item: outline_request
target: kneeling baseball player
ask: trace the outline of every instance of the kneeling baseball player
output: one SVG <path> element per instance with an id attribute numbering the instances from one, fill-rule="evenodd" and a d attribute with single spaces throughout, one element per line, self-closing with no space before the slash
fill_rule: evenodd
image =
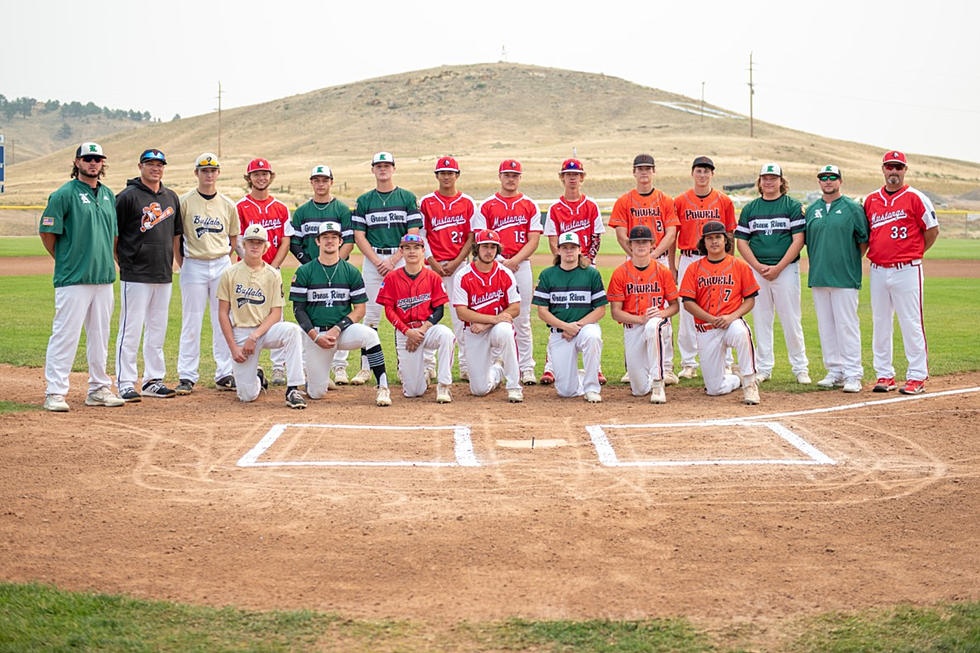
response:
<path id="1" fill-rule="evenodd" d="M 703 225 L 698 250 L 703 256 L 688 267 L 681 283 L 680 292 L 684 307 L 694 318 L 697 343 L 706 391 L 708 395 L 726 395 L 742 385 L 744 404 L 759 404 L 760 400 L 756 378 L 756 363 L 751 331 L 744 318 L 753 308 L 759 288 L 751 269 L 745 262 L 732 256 L 733 240 L 726 232 L 724 224 L 718 221 L 709 221 Z M 733 348 L 737 355 L 741 377 L 725 373 L 725 356 L 728 348 Z"/>
<path id="2" fill-rule="evenodd" d="M 218 320 L 232 357 L 232 370 L 239 399 L 244 402 L 253 402 L 268 384 L 258 366 L 258 352 L 262 349 L 282 349 L 287 367 L 286 405 L 291 408 L 302 409 L 306 407 L 306 402 L 298 388 L 305 383 L 302 361 L 302 334 L 297 324 L 281 321 L 284 302 L 281 276 L 278 270 L 265 262 L 262 257 L 269 245 L 267 230 L 260 225 L 252 224 L 243 233 L 243 260 L 233 265 L 222 274 L 217 291 L 219 305 Z"/>
<path id="3" fill-rule="evenodd" d="M 608 302 L 600 274 L 587 257 L 581 255 L 581 246 L 578 234 L 569 230 L 557 237 L 557 252 L 553 266 L 542 271 L 531 302 L 538 307 L 538 315 L 550 328 L 547 359 L 554 373 L 554 384 L 559 396 L 568 397 L 585 396 L 586 402 L 601 403 L 601 385 L 598 377 L 602 348 L 602 332 L 597 322 L 605 315 L 605 306 Z M 583 358 L 584 374 L 580 374 L 578 367 L 579 352 Z"/>
<path id="4" fill-rule="evenodd" d="M 317 239 L 320 252 L 317 258 L 301 266 L 293 277 L 290 293 L 295 318 L 308 337 L 303 339 L 303 353 L 309 378 L 307 385 L 307 394 L 314 399 L 322 398 L 327 392 L 331 367 L 336 351 L 361 349 L 378 383 L 376 402 L 378 406 L 391 406 L 384 356 L 378 334 L 374 329 L 359 323 L 365 312 L 367 296 L 361 273 L 351 264 L 341 259 L 339 253 L 343 241 L 340 223 L 327 221 L 320 224 Z"/>
<path id="5" fill-rule="evenodd" d="M 505 378 L 509 401 L 516 404 L 524 400 L 518 364 L 514 322 L 520 311 L 520 297 L 514 275 L 496 260 L 502 249 L 499 235 L 494 230 L 482 229 L 475 234 L 476 256 L 471 265 L 461 274 L 452 298 L 457 314 L 464 322 L 464 346 L 467 352 L 470 390 L 475 396 L 484 396 L 496 388 Z"/>
<path id="6" fill-rule="evenodd" d="M 405 265 L 388 273 L 384 278 L 376 301 L 384 307 L 386 317 L 396 329 L 395 339 L 399 373 L 405 397 L 417 397 L 423 395 L 428 385 L 428 374 L 424 357 L 427 352 L 437 354 L 437 403 L 451 403 L 452 367 L 455 343 L 455 337 L 449 328 L 440 324 L 448 299 L 439 274 L 424 266 L 425 252 L 423 238 L 416 234 L 408 234 L 402 237 L 399 245 Z"/>
<path id="7" fill-rule="evenodd" d="M 672 365 L 672 351 L 669 346 L 672 341 L 671 317 L 679 311 L 677 288 L 669 268 L 652 257 L 654 236 L 650 228 L 643 224 L 631 227 L 628 237 L 631 257 L 615 270 L 610 280 L 608 294 L 612 317 L 624 326 L 624 351 L 627 362 L 627 372 L 633 396 L 642 396 L 650 392 L 650 403 L 661 404 L 666 403 L 664 380 Z"/>

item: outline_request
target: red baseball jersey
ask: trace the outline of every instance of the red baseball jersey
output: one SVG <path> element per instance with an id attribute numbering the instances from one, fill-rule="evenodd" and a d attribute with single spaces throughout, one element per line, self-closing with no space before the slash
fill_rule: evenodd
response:
<path id="1" fill-rule="evenodd" d="M 423 197 L 418 204 L 423 217 L 423 226 L 425 238 L 433 257 L 438 261 L 447 261 L 457 258 L 471 231 L 471 221 L 475 212 L 475 204 L 471 197 L 460 192 L 452 197 L 443 196 L 436 191 Z"/>
<path id="2" fill-rule="evenodd" d="M 441 277 L 429 268 L 423 267 L 421 271 L 414 279 L 401 267 L 386 275 L 377 295 L 377 303 L 385 307 L 385 316 L 399 332 L 405 333 L 408 329 L 419 326 L 432 315 L 433 309 L 448 302 L 448 297 L 443 287 Z"/>
<path id="3" fill-rule="evenodd" d="M 284 236 L 294 237 L 295 233 L 291 223 L 289 209 L 280 201 L 271 196 L 263 200 L 256 200 L 248 194 L 236 203 L 236 207 L 240 223 L 240 233 L 244 234 L 247 227 L 252 224 L 259 224 L 267 230 L 270 245 L 263 257 L 264 262 L 272 264 Z"/>
<path id="4" fill-rule="evenodd" d="M 705 256 L 688 266 L 678 293 L 682 298 L 694 300 L 699 306 L 710 314 L 716 316 L 731 314 L 739 308 L 745 299 L 758 293 L 759 286 L 750 266 L 742 260 L 728 254 L 718 262 L 711 262 Z M 703 325 L 708 323 L 695 317 L 695 324 Z"/>
<path id="5" fill-rule="evenodd" d="M 484 200 L 478 212 L 472 217 L 472 230 L 493 229 L 500 235 L 504 258 L 511 258 L 527 244 L 529 233 L 543 233 L 539 208 L 535 202 L 523 194 L 505 198 L 498 193 Z"/>
<path id="6" fill-rule="evenodd" d="M 511 304 L 520 301 L 516 280 L 510 270 L 500 265 L 495 260 L 489 272 L 485 273 L 480 272 L 474 265 L 469 266 L 464 274 L 460 277 L 452 298 L 453 305 L 467 307 L 477 312 L 488 315 L 496 315 L 502 312 Z"/>
<path id="7" fill-rule="evenodd" d="M 614 205 L 609 223 L 610 228 L 625 227 L 628 233 L 634 226 L 643 225 L 651 229 L 655 239 L 654 247 L 658 246 L 665 235 L 668 227 L 672 226 L 679 227 L 679 222 L 675 213 L 674 203 L 671 197 L 656 188 L 648 195 L 641 194 L 634 189 L 619 198 Z"/>
<path id="8" fill-rule="evenodd" d="M 882 189 L 867 196 L 864 205 L 865 212 L 870 228 L 870 233 L 867 256 L 873 264 L 885 266 L 903 263 L 922 258 L 924 251 L 924 233 L 927 229 L 939 226 L 933 205 L 925 194 L 909 186 L 906 186 L 894 194 L 890 195 Z"/>
<path id="9" fill-rule="evenodd" d="M 702 227 L 707 221 L 719 221 L 723 223 L 727 232 L 734 232 L 737 226 L 734 207 L 733 203 L 728 196 L 714 189 L 705 197 L 698 196 L 692 188 L 674 199 L 675 213 L 679 221 L 679 227 L 677 239 L 677 248 L 683 250 L 695 250 L 701 237 Z"/>
<path id="10" fill-rule="evenodd" d="M 547 221 L 543 232 L 545 236 L 560 235 L 567 232 L 575 232 L 579 239 L 583 254 L 593 260 L 598 253 L 598 242 L 597 235 L 604 233 L 605 229 L 598 206 L 594 201 L 583 195 L 578 201 L 572 202 L 562 197 L 549 208 Z"/>
<path id="11" fill-rule="evenodd" d="M 656 261 L 651 261 L 649 265 L 642 269 L 637 268 L 630 259 L 614 270 L 607 289 L 607 299 L 611 302 L 623 302 L 623 311 L 635 315 L 644 315 L 649 308 L 663 308 L 672 300 L 678 298 L 678 291 L 672 274 L 669 269 Z"/>

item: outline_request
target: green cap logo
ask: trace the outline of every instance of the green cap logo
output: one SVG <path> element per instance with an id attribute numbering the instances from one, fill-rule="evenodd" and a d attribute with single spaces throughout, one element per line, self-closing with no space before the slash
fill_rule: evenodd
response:
<path id="1" fill-rule="evenodd" d="M 775 173 L 775 170 L 773 165 L 768 165 L 766 170 L 770 173 Z"/>
<path id="2" fill-rule="evenodd" d="M 97 153 L 98 151 L 97 146 L 94 144 L 89 144 L 89 152 L 93 152 Z"/>
<path id="3" fill-rule="evenodd" d="M 321 166 L 317 166 L 316 171 L 316 172 L 321 173 L 323 172 L 323 167 Z"/>
<path id="4" fill-rule="evenodd" d="M 382 153 L 378 155 L 378 160 L 381 161 L 385 161 L 386 159 L 386 154 Z"/>

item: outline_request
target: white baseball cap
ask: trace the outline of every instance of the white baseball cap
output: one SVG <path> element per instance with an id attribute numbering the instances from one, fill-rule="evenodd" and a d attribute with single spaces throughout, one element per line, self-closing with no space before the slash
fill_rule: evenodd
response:
<path id="1" fill-rule="evenodd" d="M 759 175 L 776 175 L 782 177 L 782 173 L 781 168 L 778 163 L 770 162 L 766 163 L 761 167 Z"/>
<path id="2" fill-rule="evenodd" d="M 206 168 L 220 168 L 220 164 L 216 155 L 211 152 L 205 152 L 199 155 L 195 161 L 195 169 Z"/>
<path id="3" fill-rule="evenodd" d="M 107 158 L 104 154 L 102 148 L 98 143 L 92 142 L 85 142 L 80 144 L 76 150 L 75 158 L 80 158 L 84 156 L 97 156 L 104 159 Z"/>
<path id="4" fill-rule="evenodd" d="M 842 177 L 840 170 L 838 166 L 829 164 L 822 167 L 817 173 L 818 177 L 824 175 L 835 175 L 839 178 L 843 178 Z"/>
<path id="5" fill-rule="evenodd" d="M 564 233 L 559 236 L 558 241 L 558 245 L 559 247 L 564 244 L 572 244 L 580 247 L 581 245 L 579 238 L 575 232 L 568 231 Z"/>
<path id="6" fill-rule="evenodd" d="M 312 168 L 310 176 L 311 180 L 314 177 L 320 176 L 327 177 L 333 179 L 332 171 L 329 166 L 323 165 L 317 165 Z"/>
<path id="7" fill-rule="evenodd" d="M 342 234 L 342 229 L 340 223 L 332 221 L 321 222 L 318 229 L 318 236 L 327 233 L 333 233 Z"/>
<path id="8" fill-rule="evenodd" d="M 268 235 L 266 230 L 261 224 L 251 224 L 245 231 L 242 237 L 245 240 L 255 240 L 268 241 Z"/>
<path id="9" fill-rule="evenodd" d="M 372 168 L 375 164 L 382 163 L 389 163 L 393 165 L 395 163 L 393 155 L 389 152 L 382 151 L 377 153 L 373 156 L 372 163 Z"/>

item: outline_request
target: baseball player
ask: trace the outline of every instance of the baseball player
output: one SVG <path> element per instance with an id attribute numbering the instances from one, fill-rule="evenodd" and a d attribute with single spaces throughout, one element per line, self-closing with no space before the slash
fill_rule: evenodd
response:
<path id="1" fill-rule="evenodd" d="M 678 279 L 682 279 L 688 266 L 700 257 L 698 246 L 704 224 L 711 220 L 723 222 L 728 234 L 733 234 L 737 225 L 733 203 L 727 195 L 711 187 L 715 169 L 713 161 L 708 156 L 699 156 L 693 160 L 691 174 L 694 183 L 693 188 L 674 198 L 675 212 L 679 221 L 676 246 L 681 253 L 676 267 Z M 677 339 L 681 362 L 680 378 L 694 378 L 697 374 L 697 351 L 693 317 L 689 312 L 684 311 L 679 313 Z M 732 363 L 729 353 L 728 366 Z"/>
<path id="2" fill-rule="evenodd" d="M 867 248 L 869 233 L 868 223 L 861 206 L 841 193 L 842 177 L 840 169 L 834 165 L 826 165 L 816 174 L 823 195 L 806 210 L 806 228 L 805 237 L 809 260 L 808 285 L 811 289 L 817 320 L 823 360 L 827 375 L 816 384 L 823 388 L 842 387 L 844 392 L 853 393 L 860 392 L 863 373 L 858 298 L 862 277 L 861 260 Z"/>
<path id="3" fill-rule="evenodd" d="M 39 232 L 42 243 L 54 260 L 55 313 L 45 361 L 46 396 L 43 407 L 51 412 L 66 412 L 70 408 L 65 399 L 69 389 L 69 376 L 78 346 L 81 330 L 85 328 L 89 381 L 85 405 L 118 407 L 126 403 L 110 390 L 112 382 L 106 371 L 107 352 L 114 298 L 115 265 L 113 259 L 114 242 L 118 231 L 114 194 L 99 181 L 105 174 L 105 156 L 99 143 L 87 142 L 77 147 L 70 180 L 50 195 L 40 221 Z"/>
<path id="4" fill-rule="evenodd" d="M 399 245 L 402 236 L 408 233 L 417 234 L 422 226 L 422 216 L 418 209 L 415 194 L 394 184 L 395 161 L 390 152 L 377 152 L 372 159 L 372 173 L 376 180 L 376 187 L 358 197 L 352 219 L 355 243 L 364 256 L 363 267 L 363 280 L 368 300 L 364 315 L 364 324 L 377 331 L 381 316 L 381 307 L 376 301 L 378 291 L 385 276 L 397 267 L 403 265 Z M 358 385 L 366 383 L 371 373 L 368 360 L 362 356 L 361 369 L 351 382 Z"/>
<path id="5" fill-rule="evenodd" d="M 218 316 L 221 331 L 231 352 L 237 395 L 242 402 L 253 402 L 267 385 L 263 372 L 258 366 L 258 355 L 261 349 L 282 349 L 288 370 L 287 386 L 285 394 L 286 406 L 296 409 L 305 409 L 306 403 L 298 387 L 305 383 L 302 360 L 302 332 L 295 323 L 281 321 L 284 299 L 280 271 L 264 261 L 263 254 L 271 247 L 266 229 L 257 223 L 246 228 L 242 236 L 243 259 L 230 267 L 222 274 L 218 289 L 219 307 Z"/>
<path id="6" fill-rule="evenodd" d="M 189 395 L 199 379 L 201 329 L 205 310 L 209 305 L 212 327 L 212 352 L 216 366 L 214 379 L 217 388 L 230 390 L 234 388 L 231 354 L 219 327 L 217 287 L 222 274 L 231 264 L 230 254 L 237 248 L 240 225 L 234 203 L 216 190 L 216 182 L 220 173 L 220 164 L 215 154 L 207 152 L 196 158 L 194 174 L 197 179 L 197 188 L 179 197 L 183 234 L 175 239 L 174 249 L 175 257 L 180 273 L 182 320 L 178 362 L 178 384 L 175 389 L 177 395 Z"/>
<path id="7" fill-rule="evenodd" d="M 343 231 L 343 243 L 340 248 L 339 255 L 342 260 L 348 260 L 354 245 L 354 239 L 351 218 L 351 212 L 347 205 L 331 194 L 334 178 L 330 167 L 325 165 L 316 165 L 311 169 L 310 180 L 314 197 L 293 211 L 291 221 L 295 234 L 290 241 L 290 250 L 301 265 L 316 259 L 320 251 L 317 241 L 320 225 L 326 221 L 340 223 Z M 348 350 L 337 350 L 333 360 L 333 368 L 334 380 L 337 385 L 345 385 L 349 382 L 347 371 Z"/>
<path id="8" fill-rule="evenodd" d="M 636 225 L 630 229 L 629 246 L 631 257 L 613 271 L 608 290 L 612 317 L 623 325 L 625 358 L 629 361 L 628 376 L 633 396 L 642 396 L 650 392 L 650 403 L 665 404 L 664 377 L 671 364 L 666 355 L 667 345 L 671 342 L 672 334 L 670 318 L 679 311 L 677 286 L 669 269 L 651 256 L 654 249 L 654 234 L 646 225 Z"/>
<path id="9" fill-rule="evenodd" d="M 447 296 L 451 296 L 457 282 L 456 273 L 461 269 L 472 250 L 473 239 L 471 225 L 472 218 L 475 212 L 475 204 L 471 197 L 457 190 L 456 185 L 461 172 L 455 157 L 445 156 L 437 160 L 435 168 L 438 189 L 422 198 L 418 205 L 423 218 L 423 232 L 426 244 L 431 254 L 428 258 L 429 265 L 441 278 Z M 449 309 L 454 332 L 458 347 L 459 370 L 462 380 L 468 379 L 465 351 L 462 340 L 463 323 L 459 318 L 454 307 L 450 304 Z"/>
<path id="10" fill-rule="evenodd" d="M 558 244 L 553 266 L 541 272 L 532 302 L 538 307 L 538 316 L 549 326 L 548 359 L 555 372 L 554 384 L 559 396 L 566 397 L 584 396 L 588 403 L 601 403 L 601 385 L 598 379 L 602 348 L 602 334 L 598 322 L 604 315 L 607 300 L 600 273 L 582 253 L 581 237 L 573 231 L 566 231 L 557 237 Z M 583 360 L 584 374 L 579 374 L 578 361 L 579 353 Z"/>
<path id="11" fill-rule="evenodd" d="M 907 166 L 906 156 L 902 152 L 890 151 L 883 156 L 882 170 L 886 181 L 883 187 L 865 198 L 864 207 L 870 230 L 867 256 L 871 262 L 870 279 L 871 303 L 873 322 L 873 362 L 877 377 L 874 392 L 887 392 L 896 388 L 892 346 L 893 316 L 897 314 L 908 365 L 906 383 L 899 391 L 904 394 L 921 394 L 924 390 L 924 381 L 928 379 L 928 354 L 922 311 L 922 257 L 938 238 L 939 226 L 932 203 L 925 194 L 904 183 Z"/>
<path id="12" fill-rule="evenodd" d="M 751 331 L 743 316 L 753 309 L 759 288 L 751 269 L 745 262 L 732 256 L 733 240 L 722 222 L 709 221 L 702 228 L 702 237 L 698 247 L 703 256 L 689 266 L 682 281 L 679 292 L 684 308 L 694 316 L 698 350 L 700 354 L 702 374 L 707 394 L 712 396 L 730 393 L 741 385 L 743 389 L 743 403 L 755 405 L 760 403 L 756 374 L 755 355 Z M 734 348 L 738 357 L 741 377 L 725 371 L 725 356 L 728 348 Z"/>
<path id="13" fill-rule="evenodd" d="M 242 234 L 250 224 L 259 224 L 265 229 L 269 237 L 270 245 L 263 256 L 263 260 L 278 270 L 290 250 L 290 240 L 295 235 L 290 218 L 289 208 L 270 194 L 270 189 L 275 173 L 266 159 L 256 158 L 248 164 L 244 178 L 250 191 L 236 205 Z M 271 382 L 276 385 L 282 385 L 286 382 L 284 354 L 284 349 L 274 349 L 269 353 L 273 363 Z"/>
<path id="14" fill-rule="evenodd" d="M 177 393 L 163 383 L 166 371 L 163 349 L 167 327 L 172 286 L 175 238 L 183 233 L 179 199 L 176 193 L 161 183 L 167 161 L 163 152 L 154 148 L 143 151 L 139 158 L 140 175 L 127 181 L 127 187 L 115 198 L 119 237 L 116 246 L 116 257 L 120 272 L 120 312 L 116 346 L 117 387 L 121 398 L 128 402 L 139 402 L 142 397 L 172 398 Z M 143 341 L 142 355 L 145 366 L 141 391 L 135 389 L 138 377 L 137 358 L 141 337 Z"/>
<path id="15" fill-rule="evenodd" d="M 399 373 L 405 397 L 417 397 L 423 395 L 429 385 L 424 356 L 426 352 L 436 353 L 438 357 L 436 402 L 451 403 L 452 366 L 455 338 L 451 329 L 440 324 L 448 300 L 441 277 L 431 269 L 424 267 L 425 249 L 423 238 L 417 234 L 406 234 L 399 243 L 405 265 L 387 274 L 378 293 L 378 303 L 384 306 L 386 317 L 396 330 L 395 339 Z"/>
<path id="16" fill-rule="evenodd" d="M 464 335 L 468 356 L 470 392 L 478 397 L 492 392 L 505 379 L 509 402 L 516 403 L 524 401 L 520 377 L 514 323 L 520 312 L 521 300 L 515 277 L 508 267 L 497 261 L 503 248 L 499 234 L 492 230 L 482 229 L 475 233 L 476 255 L 471 264 L 462 271 L 452 299 L 458 314 L 465 324 Z"/>
<path id="17" fill-rule="evenodd" d="M 358 322 L 363 318 L 367 297 L 362 276 L 355 266 L 341 259 L 339 254 L 343 241 L 342 225 L 333 221 L 320 224 L 318 239 L 320 253 L 316 259 L 305 264 L 296 271 L 292 281 L 290 295 L 296 320 L 308 337 L 303 339 L 303 352 L 308 372 L 307 394 L 314 399 L 322 398 L 328 390 L 330 370 L 335 353 L 339 350 L 361 350 L 377 380 L 377 406 L 391 406 L 384 356 L 377 331 Z"/>
<path id="18" fill-rule="evenodd" d="M 518 190 L 523 170 L 519 161 L 509 159 L 503 161 L 498 169 L 501 190 L 485 200 L 473 218 L 473 230 L 491 230 L 498 234 L 501 244 L 503 258 L 500 263 L 516 277 L 520 299 L 520 311 L 514 322 L 522 384 L 529 385 L 537 384 L 530 320 L 530 309 L 533 293 L 533 282 L 530 257 L 536 249 L 543 229 L 538 205 Z"/>
<path id="19" fill-rule="evenodd" d="M 777 162 L 762 165 L 756 185 L 760 195 L 742 208 L 735 234 L 739 254 L 752 268 L 759 286 L 753 321 L 757 333 L 758 349 L 758 382 L 771 378 L 774 365 L 773 340 L 774 316 L 778 314 L 782 326 L 790 364 L 798 384 L 811 384 L 801 321 L 801 289 L 799 265 L 799 255 L 804 243 L 805 219 L 801 204 L 787 195 L 788 185 Z"/>

